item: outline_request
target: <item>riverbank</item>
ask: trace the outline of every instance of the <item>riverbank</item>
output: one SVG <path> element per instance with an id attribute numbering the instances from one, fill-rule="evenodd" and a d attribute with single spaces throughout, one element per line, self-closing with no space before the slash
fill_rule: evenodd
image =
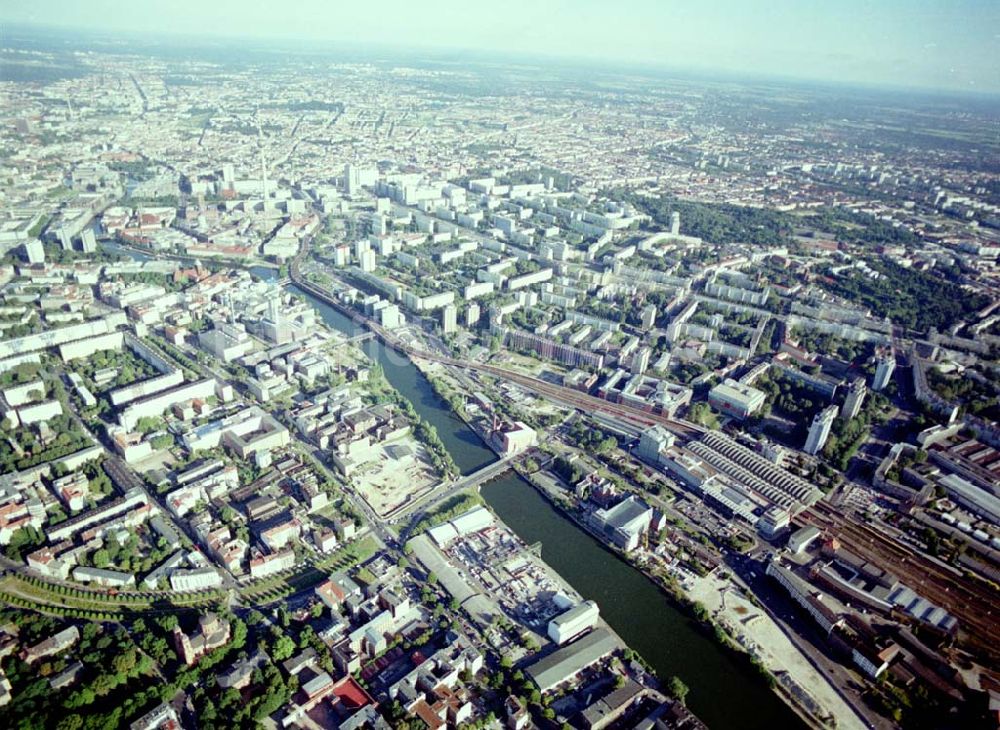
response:
<path id="1" fill-rule="evenodd" d="M 702 575 L 678 567 L 672 575 L 673 566 L 640 560 L 614 546 L 575 509 L 566 489 L 554 474 L 541 472 L 529 473 L 520 464 L 517 470 L 525 481 L 557 511 L 601 544 L 603 548 L 642 574 L 662 592 L 678 609 L 683 611 L 722 647 L 744 659 L 751 669 L 765 678 L 777 696 L 797 712 L 806 723 L 816 727 L 835 727 L 856 730 L 873 727 L 867 714 L 826 672 L 801 643 L 801 638 L 791 633 L 768 608 L 762 605 L 735 571 L 723 570 Z M 727 601 L 743 605 L 746 616 L 732 616 L 727 610 Z"/>
<path id="2" fill-rule="evenodd" d="M 690 574 L 690 589 L 681 581 L 666 579 L 662 574 L 651 571 L 628 554 L 606 541 L 603 536 L 536 478 L 522 469 L 516 469 L 521 477 L 549 502 L 553 508 L 598 542 L 608 551 L 640 573 L 660 590 L 662 594 L 693 621 L 724 650 L 755 672 L 777 697 L 794 710 L 804 722 L 815 728 L 827 728 L 831 726 L 829 719 L 835 715 L 816 702 L 793 680 L 786 676 L 776 676 L 775 672 L 789 673 L 792 669 L 776 661 L 767 662 L 747 646 L 730 623 L 720 620 L 719 606 L 722 602 L 717 592 L 714 598 L 709 586 L 718 586 L 730 591 L 736 590 L 730 582 L 713 574 L 701 577 Z M 855 718 L 849 708 L 839 706 L 843 701 L 832 691 L 823 695 L 839 710 L 836 726 L 862 730 L 864 726 L 851 720 Z M 808 670 L 805 680 L 818 680 L 825 688 L 826 680 L 818 676 L 805 659 L 800 656 L 794 668 Z M 787 652 L 782 652 L 782 656 L 799 653 L 788 643 Z M 762 612 L 755 608 L 755 617 L 763 616 Z M 776 655 L 768 653 L 767 657 L 774 659 Z M 781 633 L 775 625 L 774 632 Z M 711 599 L 707 604 L 703 598 Z M 795 674 L 800 680 L 803 675 Z"/>
<path id="3" fill-rule="evenodd" d="M 719 645 L 706 625 L 698 622 L 675 598 L 585 530 L 574 519 L 520 476 L 512 474 L 484 485 L 481 492 L 489 507 L 527 543 L 541 542 L 542 557 L 584 597 L 598 602 L 602 615 L 631 649 L 638 653 L 663 681 L 677 675 L 691 688 L 687 703 L 694 713 L 712 728 L 798 728 L 809 725 L 776 693 L 770 692 L 762 676 L 752 668 L 746 656 Z M 723 706 L 717 701 L 723 694 L 728 700 Z"/>
<path id="4" fill-rule="evenodd" d="M 424 375 L 407 356 L 389 348 L 376 338 L 363 342 L 362 349 L 372 361 L 379 364 L 387 381 L 401 396 L 411 404 L 418 415 L 434 428 L 445 449 L 451 456 L 463 476 L 474 472 L 497 459 L 496 455 L 434 391 Z M 349 337 L 355 336 L 363 330 L 349 316 L 293 284 L 288 288 L 305 299 L 316 308 L 327 325 Z"/>
<path id="5" fill-rule="evenodd" d="M 766 612 L 729 581 L 714 575 L 694 578 L 688 596 L 702 605 L 709 611 L 714 621 L 738 643 L 751 653 L 779 679 L 779 687 L 814 717 L 832 716 L 838 729 L 862 730 L 867 727 L 835 689 L 818 671 Z"/>
<path id="6" fill-rule="evenodd" d="M 775 678 L 730 639 L 720 635 L 714 624 L 702 618 L 691 600 L 677 587 L 666 584 L 656 576 L 648 574 L 623 554 L 612 548 L 589 526 L 540 489 L 522 469 L 508 476 L 538 490 L 563 519 L 572 523 L 575 528 L 583 531 L 616 561 L 637 572 L 644 580 L 648 581 L 685 621 L 690 622 L 699 634 L 727 656 L 729 661 L 738 666 L 744 681 L 751 680 L 759 687 L 759 691 L 770 689 L 776 703 L 787 710 L 789 718 L 795 718 L 798 722 L 785 720 L 781 726 L 787 727 L 802 724 L 823 727 L 797 705 Z M 440 365 L 417 358 L 409 358 L 410 365 L 419 375 L 432 396 L 422 401 L 433 400 L 438 407 L 446 410 L 449 418 L 460 422 L 470 434 L 474 434 L 486 445 L 485 439 L 476 429 L 470 418 L 460 409 L 455 409 L 445 396 L 435 387 L 434 380 L 443 378 L 463 393 L 466 389 L 462 384 L 454 382 L 453 376 Z M 688 674 L 682 670 L 664 674 L 633 641 L 616 632 L 621 643 L 632 648 L 663 682 L 675 673 L 683 678 Z M 542 561 L 562 585 L 575 586 L 562 575 L 563 568 L 552 567 L 547 561 Z M 515 534 L 527 541 L 514 524 L 494 509 L 499 519 L 511 528 Z M 602 613 L 602 621 L 612 628 L 623 626 L 621 622 L 607 620 Z M 704 710 L 693 707 L 700 718 Z M 717 720 L 709 724 L 714 727 L 720 725 Z M 579 594 L 584 592 L 574 587 L 573 592 Z M 603 607 L 605 602 L 597 601 Z"/>

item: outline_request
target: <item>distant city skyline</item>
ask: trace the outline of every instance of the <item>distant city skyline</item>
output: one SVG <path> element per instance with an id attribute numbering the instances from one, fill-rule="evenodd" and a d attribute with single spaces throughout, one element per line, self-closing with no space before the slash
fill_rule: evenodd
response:
<path id="1" fill-rule="evenodd" d="M 570 60 L 637 64 L 682 70 L 776 76 L 827 82 L 1000 93 L 1000 3 L 981 0 L 843 1 L 835 4 L 800 0 L 777 0 L 765 4 L 723 0 L 699 4 L 661 0 L 628 0 L 618 3 L 560 0 L 541 2 L 514 0 L 490 7 L 430 0 L 418 3 L 387 0 L 377 4 L 341 3 L 301 0 L 288 8 L 224 0 L 211 3 L 177 0 L 168 4 L 149 2 L 40 0 L 0 10 L 0 23 L 27 23 L 110 33 L 164 33 L 206 37 L 252 38 L 409 47 L 429 50 L 560 57 Z"/>

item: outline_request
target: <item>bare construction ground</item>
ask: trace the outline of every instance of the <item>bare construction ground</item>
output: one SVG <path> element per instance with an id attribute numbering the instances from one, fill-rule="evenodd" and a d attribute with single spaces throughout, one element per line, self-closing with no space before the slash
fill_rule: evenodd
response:
<path id="1" fill-rule="evenodd" d="M 722 626 L 773 673 L 786 672 L 798 687 L 785 687 L 809 703 L 814 703 L 818 714 L 833 715 L 838 729 L 862 730 L 866 726 L 830 683 L 792 642 L 768 614 L 745 598 L 728 580 L 712 575 L 693 579 L 689 597 L 702 603 Z"/>
<path id="2" fill-rule="evenodd" d="M 378 515 L 383 516 L 411 500 L 419 497 L 434 488 L 441 479 L 431 464 L 426 448 L 410 435 L 373 448 L 370 457 L 351 476 L 359 492 Z"/>

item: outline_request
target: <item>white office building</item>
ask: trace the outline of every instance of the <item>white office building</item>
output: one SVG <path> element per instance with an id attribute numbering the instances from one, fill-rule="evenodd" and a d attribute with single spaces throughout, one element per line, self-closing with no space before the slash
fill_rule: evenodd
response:
<path id="1" fill-rule="evenodd" d="M 674 435 L 661 426 L 655 425 L 642 432 L 635 454 L 641 459 L 654 465 L 659 464 L 662 453 L 674 445 L 675 439 Z"/>
<path id="2" fill-rule="evenodd" d="M 734 416 L 740 419 L 745 419 L 760 409 L 766 401 L 766 393 L 742 382 L 729 378 L 712 388 L 709 394 L 709 404 L 714 408 L 728 415 Z"/>

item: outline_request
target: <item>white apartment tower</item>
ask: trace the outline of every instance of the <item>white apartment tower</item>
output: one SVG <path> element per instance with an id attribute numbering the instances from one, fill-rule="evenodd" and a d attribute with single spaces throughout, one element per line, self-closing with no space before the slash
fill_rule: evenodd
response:
<path id="1" fill-rule="evenodd" d="M 277 292 L 274 292 L 268 299 L 267 307 L 268 315 L 268 319 L 275 324 L 279 323 L 281 319 L 281 311 L 280 298 Z"/>
<path id="2" fill-rule="evenodd" d="M 364 252 L 368 251 L 372 248 L 369 239 L 360 239 L 355 241 L 354 248 L 355 257 L 360 260 Z"/>
<path id="3" fill-rule="evenodd" d="M 836 405 L 830 405 L 815 415 L 810 427 L 803 450 L 809 454 L 815 455 L 823 448 L 828 439 L 832 425 L 838 414 L 838 409 Z"/>
<path id="4" fill-rule="evenodd" d="M 880 391 L 887 386 L 890 380 L 896 366 L 896 361 L 891 351 L 886 351 L 878 354 L 876 371 L 873 379 L 872 390 L 876 391 Z"/>
<path id="5" fill-rule="evenodd" d="M 88 227 L 81 232 L 81 250 L 85 253 L 93 253 L 97 251 L 97 244 L 96 235 L 93 229 Z"/>
<path id="6" fill-rule="evenodd" d="M 368 249 L 361 252 L 359 256 L 359 266 L 363 272 L 371 273 L 377 268 L 377 261 L 375 252 L 369 249 Z"/>
<path id="7" fill-rule="evenodd" d="M 363 168 L 349 163 L 344 166 L 344 184 L 345 192 L 349 195 L 353 195 L 360 192 L 363 186 L 371 186 L 375 184 L 378 178 L 378 172 L 377 168 Z"/>
<path id="8" fill-rule="evenodd" d="M 344 244 L 334 249 L 334 266 L 341 267 L 347 266 L 350 260 L 350 248 Z"/>
<path id="9" fill-rule="evenodd" d="M 645 373 L 648 368 L 651 354 L 651 350 L 647 347 L 640 348 L 633 356 L 631 363 L 631 372 L 635 375 L 641 375 Z"/>
<path id="10" fill-rule="evenodd" d="M 353 165 L 349 163 L 345 165 L 344 172 L 344 185 L 345 191 L 348 195 L 352 195 L 358 192 L 361 187 L 360 181 L 357 168 Z"/>
<path id="11" fill-rule="evenodd" d="M 64 224 L 57 229 L 57 233 L 59 237 L 60 244 L 63 250 L 68 251 L 72 251 L 73 249 L 72 238 L 73 234 L 72 230 L 69 226 Z"/>
<path id="12" fill-rule="evenodd" d="M 26 241 L 23 245 L 26 259 L 29 264 L 37 264 L 44 263 L 45 258 L 43 245 L 41 241 L 37 239 L 33 239 Z"/>
<path id="13" fill-rule="evenodd" d="M 671 213 L 671 218 L 670 233 L 675 236 L 680 234 L 680 213 L 675 211 Z"/>
<path id="14" fill-rule="evenodd" d="M 470 302 L 466 310 L 466 326 L 470 328 L 477 324 L 481 315 L 481 308 L 476 302 Z"/>
<path id="15" fill-rule="evenodd" d="M 840 416 L 845 419 L 849 420 L 855 418 L 859 413 L 867 392 L 867 388 L 864 379 L 859 377 L 854 380 L 849 387 L 847 395 L 840 411 Z"/>
<path id="16" fill-rule="evenodd" d="M 448 304 L 442 308 L 441 314 L 442 320 L 442 332 L 445 334 L 453 333 L 457 331 L 457 308 L 452 304 Z"/>
<path id="17" fill-rule="evenodd" d="M 650 330 L 654 327 L 657 312 L 656 305 L 650 304 L 643 309 L 641 317 L 641 325 L 643 330 Z"/>

